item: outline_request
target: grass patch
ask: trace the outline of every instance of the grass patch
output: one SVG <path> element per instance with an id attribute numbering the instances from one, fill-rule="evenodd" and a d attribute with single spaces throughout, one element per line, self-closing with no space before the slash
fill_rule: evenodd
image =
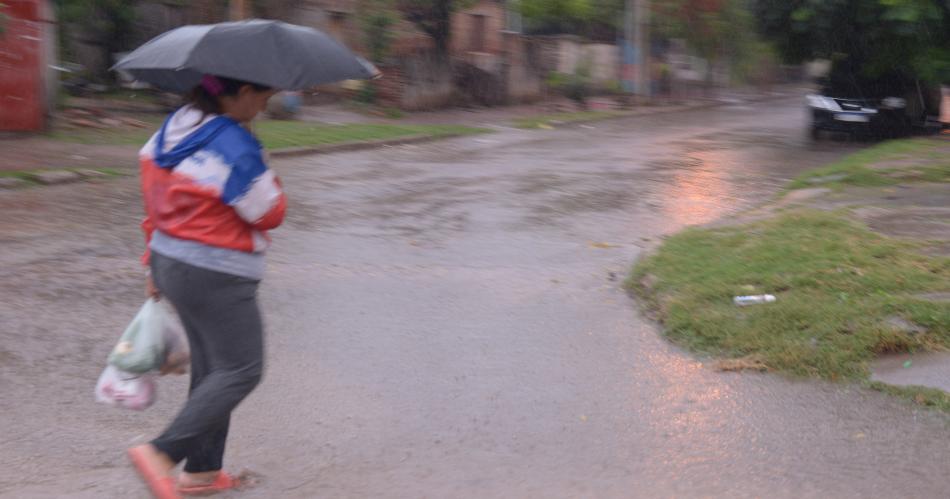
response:
<path id="1" fill-rule="evenodd" d="M 67 171 L 78 172 L 84 170 L 90 170 L 99 172 L 113 178 L 124 177 L 130 175 L 130 171 L 119 168 L 90 168 L 73 167 L 69 168 L 52 168 L 40 170 L 20 170 L 0 171 L 0 178 L 16 178 L 24 181 L 30 184 L 39 184 L 34 176 L 38 173 L 49 171 Z"/>
<path id="2" fill-rule="evenodd" d="M 134 102 L 132 103 L 144 102 L 150 104 L 156 104 L 161 102 L 161 97 L 153 91 L 145 90 L 121 89 L 117 89 L 96 96 L 102 100 L 111 100 L 123 102 Z"/>
<path id="3" fill-rule="evenodd" d="M 32 173 L 31 171 L 0 171 L 0 178 L 14 178 L 33 183 Z"/>
<path id="4" fill-rule="evenodd" d="M 534 129 L 550 127 L 561 124 L 566 124 L 584 121 L 593 121 L 618 117 L 626 114 L 619 111 L 580 111 L 578 112 L 568 112 L 534 116 L 515 120 L 515 127 L 523 129 Z"/>
<path id="5" fill-rule="evenodd" d="M 278 149 L 292 147 L 312 146 L 365 141 L 391 139 L 419 135 L 438 137 L 487 133 L 487 129 L 453 125 L 419 125 L 363 124 L 325 125 L 292 121 L 267 120 L 255 124 L 255 132 L 266 149 Z"/>
<path id="6" fill-rule="evenodd" d="M 122 177 L 130 175 L 130 171 L 116 168 L 97 168 L 95 170 L 105 174 L 112 177 Z"/>
<path id="7" fill-rule="evenodd" d="M 381 106 L 374 104 L 354 100 L 346 102 L 347 107 L 352 110 L 368 116 L 376 116 L 396 120 L 404 118 L 407 114 L 398 108 L 386 106 Z"/>
<path id="8" fill-rule="evenodd" d="M 722 229 L 690 229 L 669 238 L 658 252 L 638 263 L 627 285 L 644 298 L 663 323 L 669 338 L 693 350 L 729 358 L 755 357 L 772 370 L 799 376 L 815 376 L 828 379 L 858 379 L 868 376 L 867 362 L 880 354 L 950 347 L 950 305 L 912 298 L 913 293 L 950 290 L 950 259 L 924 256 L 916 252 L 917 245 L 880 236 L 838 214 L 801 210 L 751 225 Z M 733 296 L 764 293 L 777 294 L 777 303 L 737 308 L 731 301 Z M 926 328 L 929 332 L 917 336 L 893 329 L 886 320 L 896 315 Z"/>
<path id="9" fill-rule="evenodd" d="M 950 412 L 950 394 L 941 390 L 927 387 L 913 386 L 904 387 L 891 385 L 879 382 L 872 382 L 868 385 L 873 389 L 885 393 L 903 398 L 916 404 L 921 406 L 935 408 L 943 411 Z"/>
<path id="10" fill-rule="evenodd" d="M 295 121 L 263 120 L 254 124 L 254 131 L 266 149 L 336 144 L 341 143 L 400 138 L 416 135 L 427 135 L 435 137 L 441 137 L 453 135 L 468 135 L 488 132 L 488 129 L 449 125 L 356 124 L 334 125 L 325 125 Z M 75 143 L 99 145 L 143 145 L 161 124 L 164 119 L 151 116 L 148 128 L 139 129 L 129 127 L 104 130 L 94 129 L 60 130 L 49 133 L 49 138 Z"/>
<path id="11" fill-rule="evenodd" d="M 795 179 L 790 185 L 788 189 L 798 189 L 819 186 L 838 190 L 846 186 L 871 187 L 893 185 L 905 180 L 938 182 L 950 180 L 950 163 L 945 152 L 935 151 L 943 142 L 933 139 L 917 138 L 887 141 L 855 153 L 824 167 L 809 171 Z M 901 163 L 906 162 L 906 165 L 888 167 L 886 162 Z M 877 163 L 879 168 L 872 168 Z"/>
<path id="12" fill-rule="evenodd" d="M 135 116 L 139 120 L 145 122 L 148 126 L 141 128 L 126 126 L 102 129 L 90 128 L 66 129 L 55 129 L 46 135 L 50 139 L 73 143 L 91 145 L 115 145 L 119 146 L 130 145 L 144 145 L 163 122 L 165 117 L 156 115 L 154 116 Z"/>

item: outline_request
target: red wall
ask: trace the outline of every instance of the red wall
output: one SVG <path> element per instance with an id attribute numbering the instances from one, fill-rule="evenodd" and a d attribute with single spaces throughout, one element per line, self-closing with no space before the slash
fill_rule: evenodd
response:
<path id="1" fill-rule="evenodd" d="M 43 83 L 45 68 L 42 39 L 43 33 L 42 7 L 40 0 L 2 0 L 6 6 L 2 11 L 6 16 L 4 33 L 0 37 L 0 131 L 41 131 L 45 125 L 45 93 Z"/>

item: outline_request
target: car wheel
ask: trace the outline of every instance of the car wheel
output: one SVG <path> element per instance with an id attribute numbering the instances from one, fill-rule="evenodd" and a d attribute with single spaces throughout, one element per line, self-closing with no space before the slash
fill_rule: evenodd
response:
<path id="1" fill-rule="evenodd" d="M 817 127 L 811 127 L 809 133 L 809 138 L 814 141 L 819 141 L 821 138 L 821 130 Z"/>

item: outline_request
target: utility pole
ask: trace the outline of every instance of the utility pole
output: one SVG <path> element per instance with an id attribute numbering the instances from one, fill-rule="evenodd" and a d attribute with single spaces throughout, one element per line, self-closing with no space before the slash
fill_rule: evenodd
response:
<path id="1" fill-rule="evenodd" d="M 643 99 L 649 99 L 652 93 L 651 84 L 651 69 L 650 61 L 652 52 L 651 47 L 649 31 L 649 0 L 635 0 L 635 33 L 634 38 L 637 49 L 636 51 L 637 59 L 636 65 L 637 69 L 637 94 Z"/>
<path id="2" fill-rule="evenodd" d="M 246 0 L 229 0 L 229 19 L 232 21 L 239 21 L 248 18 L 247 5 Z"/>
<path id="3" fill-rule="evenodd" d="M 621 48 L 622 66 L 622 78 L 624 90 L 643 99 L 649 98 L 651 93 L 650 88 L 649 54 L 650 48 L 648 27 L 649 19 L 649 11 L 648 0 L 625 0 L 623 44 Z"/>
<path id="4" fill-rule="evenodd" d="M 635 76 L 635 64 L 636 62 L 634 41 L 635 37 L 634 18 L 634 4 L 635 0 L 625 0 L 624 25 L 624 31 L 621 49 L 621 77 L 624 91 L 628 93 L 634 93 L 636 89 Z"/>

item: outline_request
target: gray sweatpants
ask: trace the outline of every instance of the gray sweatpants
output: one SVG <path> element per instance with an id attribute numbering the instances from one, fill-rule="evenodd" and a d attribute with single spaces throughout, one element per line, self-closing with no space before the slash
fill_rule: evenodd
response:
<path id="1" fill-rule="evenodd" d="M 177 309 L 187 334 L 191 352 L 191 381 L 188 399 L 184 407 L 171 424 L 152 444 L 177 463 L 186 459 L 185 471 L 194 473 L 221 470 L 231 412 L 255 387 L 261 379 L 263 363 L 263 329 L 256 298 L 258 281 L 195 267 L 153 252 L 151 258 L 152 275 L 157 288 Z"/>

